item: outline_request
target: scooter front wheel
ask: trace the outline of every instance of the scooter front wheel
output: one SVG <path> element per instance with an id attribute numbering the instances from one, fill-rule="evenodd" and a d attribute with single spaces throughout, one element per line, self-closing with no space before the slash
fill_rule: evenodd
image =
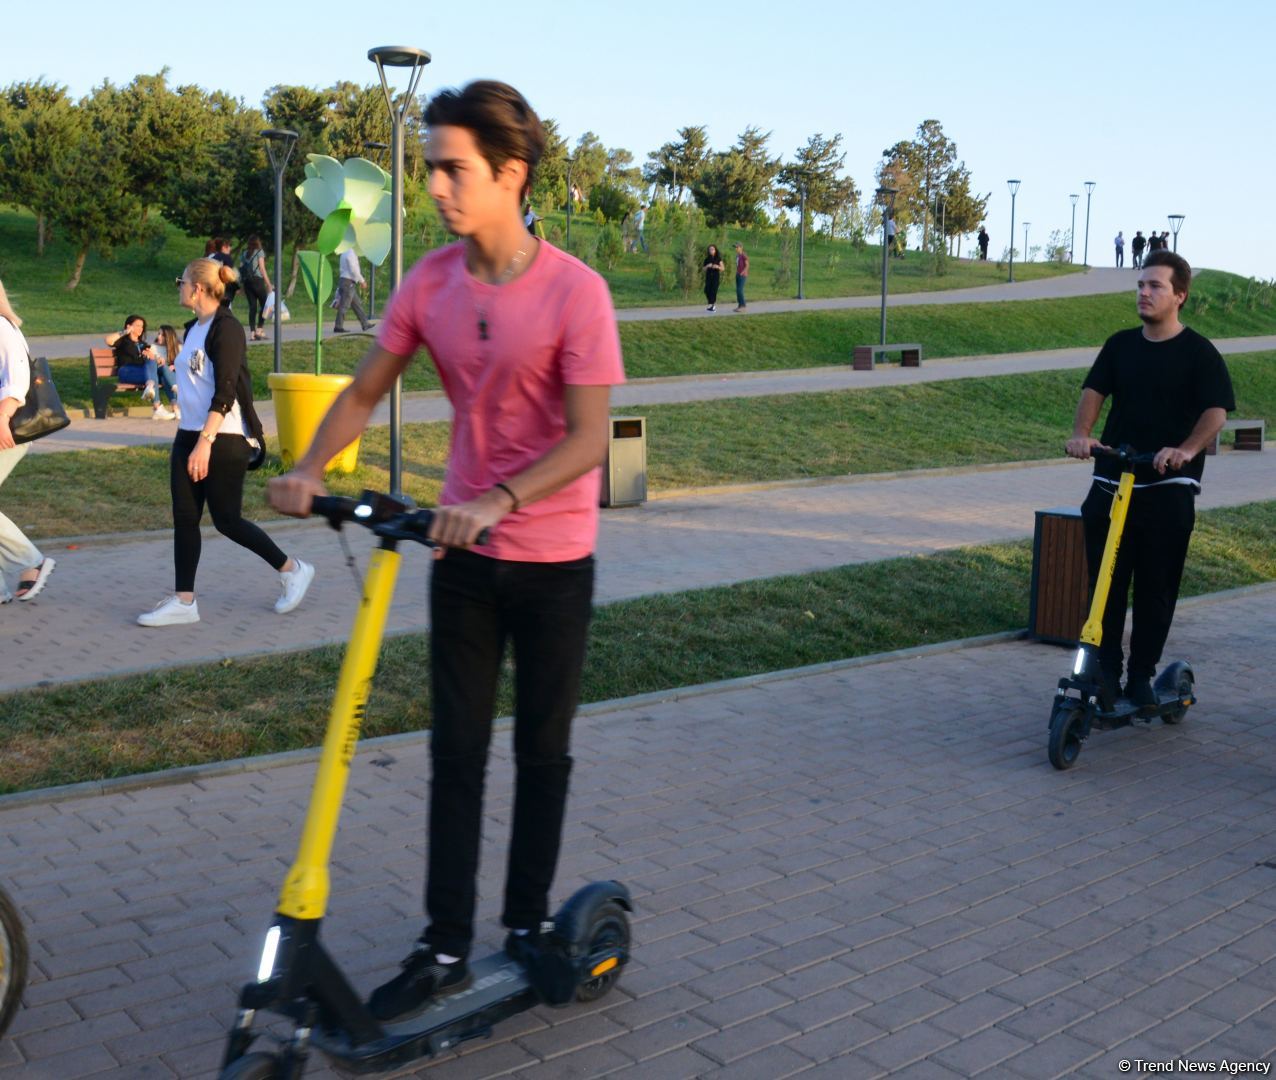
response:
<path id="1" fill-rule="evenodd" d="M 0 889 L 0 1035 L 6 1030 L 19 1004 L 26 982 L 28 966 L 28 957 L 26 939 L 16 906 L 6 892 Z"/>
<path id="2" fill-rule="evenodd" d="M 1049 728 L 1048 754 L 1051 765 L 1059 770 L 1066 770 L 1075 765 L 1081 751 L 1083 741 L 1080 733 L 1083 711 L 1076 702 L 1057 702 L 1052 712 Z"/>
<path id="3" fill-rule="evenodd" d="M 245 1055 L 224 1068 L 218 1080 L 283 1080 L 284 1073 L 282 1064 L 275 1054 L 264 1052 L 254 1052 Z"/>

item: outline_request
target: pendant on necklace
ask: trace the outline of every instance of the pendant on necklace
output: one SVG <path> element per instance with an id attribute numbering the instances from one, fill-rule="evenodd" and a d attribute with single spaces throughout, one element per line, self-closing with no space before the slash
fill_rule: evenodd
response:
<path id="1" fill-rule="evenodd" d="M 488 329 L 487 322 L 484 315 L 480 314 L 478 322 L 479 340 L 484 341 L 489 340 Z"/>

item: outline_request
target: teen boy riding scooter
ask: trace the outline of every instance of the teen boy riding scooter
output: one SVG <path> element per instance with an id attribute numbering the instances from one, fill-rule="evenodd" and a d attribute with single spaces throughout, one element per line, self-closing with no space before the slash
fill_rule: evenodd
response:
<path id="1" fill-rule="evenodd" d="M 1219 351 L 1205 338 L 1178 321 L 1190 288 L 1191 270 L 1185 259 L 1162 249 L 1147 256 L 1138 279 L 1138 314 L 1144 326 L 1116 333 L 1107 340 L 1086 379 L 1066 452 L 1073 457 L 1087 459 L 1096 445 L 1112 448 L 1128 444 L 1138 453 L 1155 453 L 1152 466 L 1136 466 L 1134 491 L 1103 620 L 1099 659 L 1104 681 L 1117 697 L 1123 665 L 1122 637 L 1131 582 L 1134 589 L 1134 612 L 1125 696 L 1143 710 L 1155 707 L 1157 700 L 1151 681 L 1169 632 L 1195 515 L 1194 499 L 1201 486 L 1205 448 L 1213 441 L 1235 404 L 1228 372 Z M 1082 507 L 1091 590 L 1101 562 L 1120 466 L 1110 458 L 1096 457 L 1093 485 Z M 1113 403 L 1100 440 L 1089 437 L 1106 397 Z"/>
<path id="2" fill-rule="evenodd" d="M 482 81 L 437 95 L 426 110 L 429 191 L 448 230 L 463 240 L 424 256 L 406 276 L 384 316 L 377 340 L 322 423 L 309 452 L 291 473 L 270 482 L 270 502 L 283 512 L 305 517 L 314 496 L 324 493 L 322 465 L 363 430 L 374 408 L 422 346 L 430 353 L 455 413 L 446 479 L 430 536 L 445 547 L 431 581 L 432 770 L 426 900 L 429 923 L 397 976 L 372 993 L 369 1010 L 383 1021 L 420 1012 L 436 994 L 459 990 L 470 982 L 466 961 L 472 939 L 485 774 L 497 677 L 506 640 L 512 641 L 515 661 L 515 797 L 502 920 L 510 930 L 507 951 L 534 961 L 559 852 L 571 763 L 568 751 L 592 604 L 600 463 L 605 455 L 610 387 L 624 381 L 614 310 L 605 281 L 581 263 L 527 232 L 520 209 L 545 144 L 541 122 L 520 93 L 502 82 Z M 493 530 L 487 546 L 473 546 L 484 528 Z"/>

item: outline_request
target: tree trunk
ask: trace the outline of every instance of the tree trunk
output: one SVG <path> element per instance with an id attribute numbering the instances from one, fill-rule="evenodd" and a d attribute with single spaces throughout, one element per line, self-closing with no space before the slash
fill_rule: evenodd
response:
<path id="1" fill-rule="evenodd" d="M 87 244 L 82 246 L 77 256 L 72 275 L 65 287 L 66 291 L 72 291 L 78 286 L 89 249 Z"/>
<path id="2" fill-rule="evenodd" d="M 43 256 L 45 250 L 46 238 L 46 219 L 44 213 L 37 213 L 37 256 Z"/>
<path id="3" fill-rule="evenodd" d="M 285 293 L 286 298 L 292 298 L 297 284 L 297 280 L 299 272 L 299 253 L 295 247 L 292 260 L 290 280 Z"/>

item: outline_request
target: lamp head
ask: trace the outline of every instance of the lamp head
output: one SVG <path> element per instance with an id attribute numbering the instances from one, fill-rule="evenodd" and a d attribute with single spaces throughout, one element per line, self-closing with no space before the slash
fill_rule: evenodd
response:
<path id="1" fill-rule="evenodd" d="M 1075 207 L 1079 199 L 1079 194 L 1069 194 L 1069 198 L 1073 206 Z"/>
<path id="2" fill-rule="evenodd" d="M 423 66 L 431 62 L 431 57 L 428 52 L 411 46 L 381 46 L 368 50 L 367 58 L 380 66 L 399 67 L 412 67 Z"/>
<path id="3" fill-rule="evenodd" d="M 1092 181 L 1085 181 L 1084 186 L 1086 190 L 1088 196 L 1090 195 L 1096 186 L 1096 182 Z"/>
<path id="4" fill-rule="evenodd" d="M 1007 181 L 1008 189 L 1012 196 L 1016 194 L 1019 188 L 1021 181 L 1017 179 L 1011 179 Z"/>

